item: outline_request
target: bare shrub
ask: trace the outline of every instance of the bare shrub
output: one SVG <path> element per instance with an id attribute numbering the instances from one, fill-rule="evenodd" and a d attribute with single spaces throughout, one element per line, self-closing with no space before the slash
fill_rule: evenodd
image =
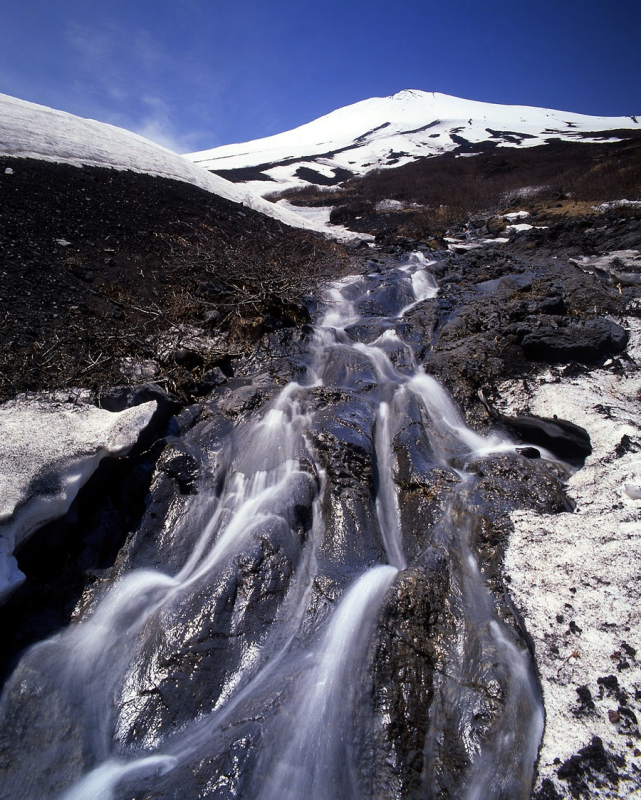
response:
<path id="1" fill-rule="evenodd" d="M 321 206 L 334 205 L 342 201 L 341 195 L 343 191 L 342 187 L 337 185 L 327 186 L 319 186 L 311 184 L 306 186 L 292 187 L 284 190 L 271 192 L 263 196 L 270 202 L 276 203 L 283 198 L 293 205 L 308 207 L 316 207 Z"/>

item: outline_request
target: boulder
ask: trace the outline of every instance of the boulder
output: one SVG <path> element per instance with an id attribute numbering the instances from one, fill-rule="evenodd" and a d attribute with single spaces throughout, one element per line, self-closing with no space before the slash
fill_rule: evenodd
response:
<path id="1" fill-rule="evenodd" d="M 511 434 L 526 443 L 543 447 L 562 459 L 585 459 L 592 451 L 590 437 L 585 429 L 569 421 L 556 418 L 552 419 L 533 416 L 513 416 L 499 415 L 500 421 Z M 518 451 L 527 457 L 532 457 L 529 452 L 525 454 L 524 450 L 531 451 L 535 448 L 523 448 Z"/>
<path id="2" fill-rule="evenodd" d="M 564 328 L 543 327 L 526 334 L 522 341 L 523 351 L 527 358 L 538 361 L 561 362 L 574 360 L 586 363 L 596 363 L 608 356 L 623 352 L 627 346 L 628 336 L 624 329 L 609 319 L 597 318 L 580 325 L 570 325 Z"/>

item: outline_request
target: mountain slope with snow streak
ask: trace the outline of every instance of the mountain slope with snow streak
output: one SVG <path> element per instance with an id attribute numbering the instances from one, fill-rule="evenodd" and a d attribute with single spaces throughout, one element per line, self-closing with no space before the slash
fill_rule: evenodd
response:
<path id="1" fill-rule="evenodd" d="M 532 147 L 553 139 L 572 141 L 601 141 L 611 137 L 613 131 L 628 129 L 641 130 L 641 124 L 636 117 L 599 117 L 525 106 L 509 106 L 466 100 L 434 92 L 405 90 L 388 97 L 368 99 L 339 109 L 295 129 L 269 137 L 239 144 L 228 145 L 186 155 L 189 159 L 205 169 L 220 173 L 264 195 L 274 191 L 314 183 L 329 185 L 338 183 L 350 175 L 361 175 L 371 170 L 405 164 L 422 157 L 434 156 L 453 151 L 472 152 L 498 147 Z"/>
<path id="2" fill-rule="evenodd" d="M 84 165 L 135 171 L 186 182 L 234 202 L 239 203 L 275 218 L 288 225 L 313 230 L 324 230 L 324 227 L 265 201 L 246 187 L 242 187 L 209 172 L 188 159 L 127 130 L 8 96 L 0 93 L 0 155 L 34 158 L 80 166 Z"/>

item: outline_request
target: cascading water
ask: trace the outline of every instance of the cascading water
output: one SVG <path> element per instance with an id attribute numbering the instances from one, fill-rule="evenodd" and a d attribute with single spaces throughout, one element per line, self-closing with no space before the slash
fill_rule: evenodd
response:
<path id="1" fill-rule="evenodd" d="M 183 443 L 202 463 L 199 493 L 176 504 L 150 534 L 135 534 L 129 549 L 68 630 L 26 652 L 4 689 L 0 705 L 2 798 L 84 800 L 138 798 L 228 798 L 338 800 L 409 796 L 400 769 L 384 790 L 374 784 L 378 764 L 391 764 L 383 729 L 404 726 L 376 708 L 372 698 L 390 696 L 373 669 L 384 620 L 394 614 L 393 589 L 405 575 L 419 574 L 427 552 L 447 553 L 449 594 L 434 621 L 433 687 L 421 713 L 427 731 L 421 753 L 410 753 L 416 797 L 527 798 L 542 727 L 542 710 L 528 653 L 513 628 L 501 620 L 474 553 L 471 531 L 479 507 L 471 462 L 501 453 L 515 454 L 513 445 L 499 437 L 483 437 L 467 428 L 444 389 L 418 367 L 414 351 L 417 334 L 412 318 L 438 292 L 424 257 L 419 253 L 394 269 L 343 280 L 328 289 L 325 312 L 302 355 L 306 377 L 289 383 L 266 404 L 232 424 L 219 396 Z M 401 441 L 410 441 L 412 482 L 425 501 L 429 491 L 419 473 L 434 469 L 448 478 L 444 512 L 431 521 L 429 548 L 415 544 L 401 493 Z M 455 750 L 458 767 L 450 774 L 446 763 Z"/>

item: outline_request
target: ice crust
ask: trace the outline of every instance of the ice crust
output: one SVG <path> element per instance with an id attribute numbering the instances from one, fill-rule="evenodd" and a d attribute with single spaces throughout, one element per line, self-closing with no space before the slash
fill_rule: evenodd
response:
<path id="1" fill-rule="evenodd" d="M 615 723 L 618 700 L 597 681 L 613 674 L 639 714 L 634 698 L 641 685 L 641 497 L 633 489 L 641 487 L 641 322 L 629 318 L 630 340 L 628 352 L 633 359 L 623 371 L 604 368 L 579 377 L 564 378 L 552 371 L 541 379 L 536 389 L 530 379 L 527 393 L 520 382 L 501 386 L 505 412 L 526 411 L 545 417 L 559 416 L 587 428 L 594 452 L 568 482 L 567 493 L 577 505 L 575 513 L 551 516 L 522 510 L 513 514 L 514 529 L 505 558 L 505 571 L 510 593 L 534 642 L 546 713 L 546 723 L 540 755 L 539 781 L 551 779 L 563 798 L 569 789 L 556 775 L 559 765 L 600 736 L 606 750 L 624 757 L 625 765 L 620 774 L 631 776 L 632 785 L 624 776 L 617 787 L 607 786 L 590 796 L 614 798 L 637 796 L 633 789 L 641 767 L 641 759 L 627 743 L 631 739 L 623 716 Z M 588 687 L 595 708 L 582 707 L 577 688 Z M 625 647 L 636 649 L 636 658 L 628 656 Z"/>
<path id="2" fill-rule="evenodd" d="M 136 442 L 140 433 L 149 423 L 157 404 L 154 400 L 115 414 L 93 406 L 34 399 L 11 401 L 0 406 L 0 601 L 4 600 L 24 579 L 13 554 L 15 548 L 43 524 L 65 514 L 79 491 L 106 455 L 125 455 Z"/>

